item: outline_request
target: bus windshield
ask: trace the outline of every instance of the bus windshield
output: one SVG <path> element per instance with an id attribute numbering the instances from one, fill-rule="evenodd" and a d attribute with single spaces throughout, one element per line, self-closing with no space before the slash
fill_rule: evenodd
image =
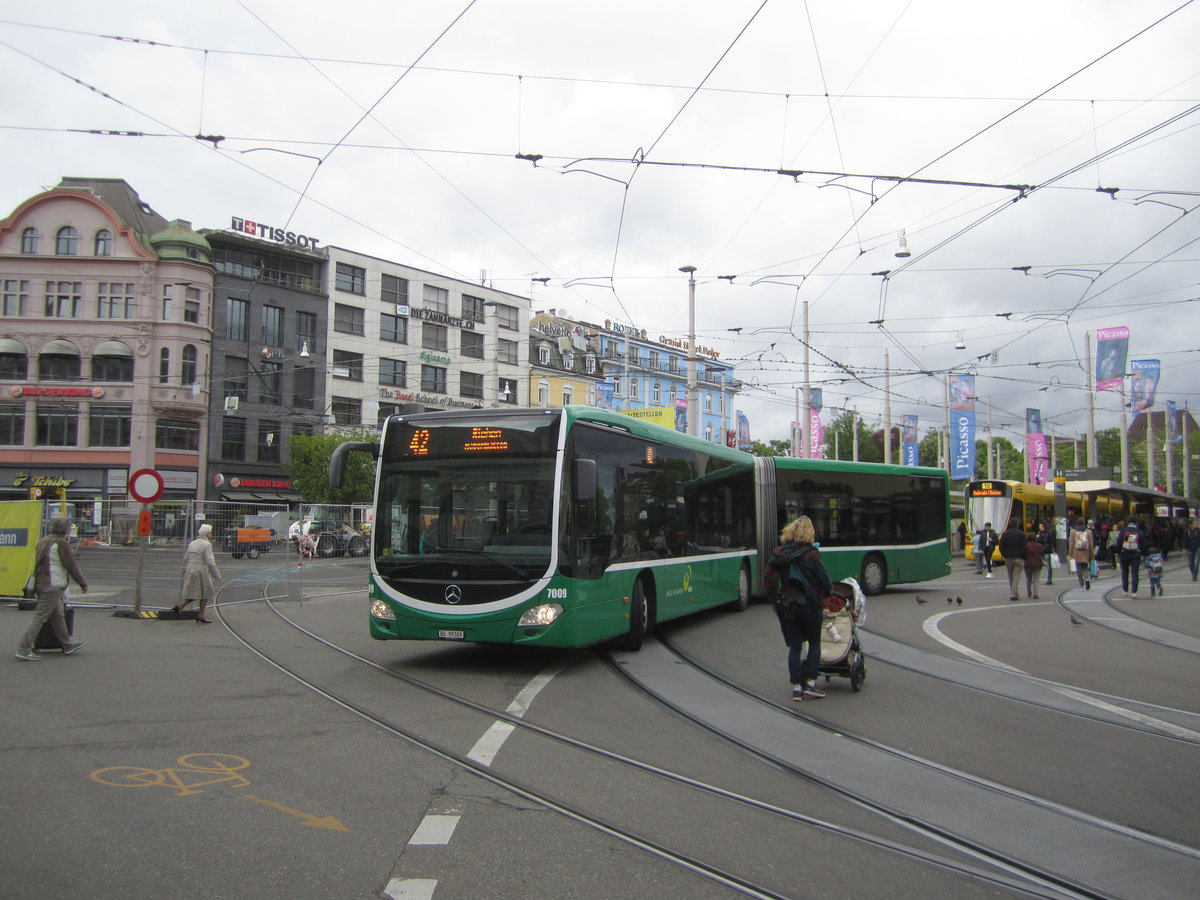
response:
<path id="1" fill-rule="evenodd" d="M 458 582 L 532 581 L 547 574 L 552 560 L 552 523 L 555 450 L 561 416 L 543 413 L 499 414 L 491 421 L 477 413 L 468 421 L 459 416 L 430 414 L 388 421 L 383 439 L 373 543 L 376 568 L 382 578 L 424 579 L 450 576 Z"/>
<path id="2" fill-rule="evenodd" d="M 1013 491 L 1011 486 L 1004 481 L 971 481 L 964 490 L 968 520 L 968 528 L 972 534 L 982 529 L 985 524 L 990 523 L 995 531 L 1001 532 L 1006 529 L 1011 516 L 1016 514 L 1013 510 Z"/>

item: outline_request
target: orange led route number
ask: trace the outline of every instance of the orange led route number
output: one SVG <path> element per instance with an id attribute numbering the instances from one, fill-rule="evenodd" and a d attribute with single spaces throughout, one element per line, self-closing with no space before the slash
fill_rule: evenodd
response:
<path id="1" fill-rule="evenodd" d="M 505 437 L 502 429 L 483 427 L 472 427 L 469 439 L 462 446 L 463 451 L 469 453 L 481 453 L 505 451 L 511 448 L 509 442 Z M 415 456 L 428 455 L 431 432 L 427 429 L 414 429 L 408 444 L 409 452 Z"/>

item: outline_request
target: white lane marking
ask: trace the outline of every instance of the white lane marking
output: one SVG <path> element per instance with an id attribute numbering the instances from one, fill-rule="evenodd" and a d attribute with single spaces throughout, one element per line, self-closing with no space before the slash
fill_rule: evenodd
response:
<path id="1" fill-rule="evenodd" d="M 468 758 L 484 766 L 489 766 L 507 738 L 515 728 L 513 724 L 502 721 L 495 721 L 468 753 Z"/>
<path id="2" fill-rule="evenodd" d="M 985 655 L 953 640 L 940 632 L 939 627 L 941 620 L 951 615 L 1007 608 L 1006 606 L 995 605 L 984 607 L 973 607 L 969 609 L 957 610 L 935 614 L 924 621 L 923 626 L 924 632 L 936 641 L 953 650 L 975 661 L 986 665 L 998 667 L 1014 673 L 1025 674 L 1020 670 Z M 1050 605 L 1047 603 L 1026 604 L 1029 605 Z"/>
<path id="3" fill-rule="evenodd" d="M 409 845 L 445 845 L 449 843 L 460 818 L 458 815 L 427 814 L 409 840 Z"/>
<path id="4" fill-rule="evenodd" d="M 495 721 L 476 743 L 468 754 L 468 758 L 484 766 L 490 766 L 505 741 L 515 728 L 512 723 L 504 721 Z M 565 661 L 543 671 L 537 675 L 522 689 L 508 706 L 506 712 L 518 718 L 522 718 L 537 695 L 566 665 Z"/>
<path id="5" fill-rule="evenodd" d="M 437 879 L 405 879 L 393 878 L 388 883 L 383 892 L 383 896 L 392 900 L 432 900 L 437 884 Z"/>
<path id="6" fill-rule="evenodd" d="M 1196 732 L 1156 718 L 1121 707 L 1095 697 L 1068 688 L 1051 685 L 1044 686 L 1066 697 L 1174 736 L 1194 740 L 1200 739 L 1200 732 Z M 951 615 L 1011 608 L 1005 604 L 944 612 L 933 615 L 922 624 L 925 633 L 941 644 L 971 659 L 986 665 L 994 666 L 1015 674 L 1028 676 L 1029 673 L 989 657 L 951 639 L 940 632 L 939 625 L 942 620 Z M 1025 603 L 1024 606 L 1043 605 L 1053 605 L 1045 601 L 1037 603 Z"/>

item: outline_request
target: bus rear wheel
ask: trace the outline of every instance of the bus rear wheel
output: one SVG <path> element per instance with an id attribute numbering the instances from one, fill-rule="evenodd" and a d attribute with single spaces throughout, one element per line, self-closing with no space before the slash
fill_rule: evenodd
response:
<path id="1" fill-rule="evenodd" d="M 882 593 L 887 584 L 887 574 L 886 565 L 882 556 L 876 553 L 866 555 L 863 561 L 860 576 L 860 584 L 865 594 L 872 596 Z"/>
<path id="2" fill-rule="evenodd" d="M 622 639 L 620 645 L 621 649 L 628 651 L 638 651 L 650 630 L 652 617 L 650 607 L 649 593 L 642 578 L 638 578 L 634 583 L 630 600 L 629 631 Z"/>

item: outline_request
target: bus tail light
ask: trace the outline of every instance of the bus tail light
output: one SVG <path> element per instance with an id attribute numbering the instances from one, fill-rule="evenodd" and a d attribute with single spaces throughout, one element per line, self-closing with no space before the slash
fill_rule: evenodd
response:
<path id="1" fill-rule="evenodd" d="M 530 608 L 523 613 L 518 623 L 518 627 L 545 626 L 552 625 L 563 612 L 563 605 L 556 603 L 549 603 Z"/>

